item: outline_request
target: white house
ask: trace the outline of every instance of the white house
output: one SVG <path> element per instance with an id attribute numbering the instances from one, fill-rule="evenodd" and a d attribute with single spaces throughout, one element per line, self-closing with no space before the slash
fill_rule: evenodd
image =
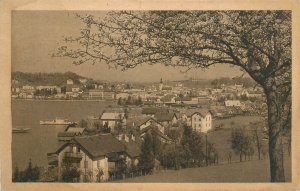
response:
<path id="1" fill-rule="evenodd" d="M 67 81 L 67 85 L 73 85 L 74 83 L 72 79 L 68 79 Z"/>
<path id="2" fill-rule="evenodd" d="M 189 110 L 184 114 L 182 116 L 183 120 L 190 126 L 195 130 L 197 131 L 206 133 L 208 130 L 212 129 L 212 116 L 211 112 L 205 109 L 192 109 L 194 110 Z"/>
<path id="3" fill-rule="evenodd" d="M 100 117 L 100 121 L 104 126 L 107 122 L 108 126 L 109 127 L 110 127 L 112 132 L 113 132 L 115 127 L 119 124 L 124 124 L 126 123 L 125 114 L 124 112 L 104 112 Z"/>
<path id="4" fill-rule="evenodd" d="M 225 106 L 228 107 L 234 107 L 232 106 L 236 107 L 240 107 L 241 106 L 241 102 L 238 100 L 226 100 L 225 102 Z"/>

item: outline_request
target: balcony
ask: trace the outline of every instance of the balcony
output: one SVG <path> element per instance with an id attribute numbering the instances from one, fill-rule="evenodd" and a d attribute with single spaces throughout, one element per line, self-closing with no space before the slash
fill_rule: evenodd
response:
<path id="1" fill-rule="evenodd" d="M 81 153 L 65 152 L 64 155 L 64 162 L 69 162 L 71 163 L 76 162 L 80 162 L 82 158 L 82 154 Z"/>

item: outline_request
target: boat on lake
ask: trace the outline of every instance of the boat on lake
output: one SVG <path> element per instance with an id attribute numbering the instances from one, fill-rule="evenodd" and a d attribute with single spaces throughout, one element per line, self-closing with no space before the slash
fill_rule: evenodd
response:
<path id="1" fill-rule="evenodd" d="M 30 128 L 12 128 L 12 132 L 15 133 L 26 133 L 30 131 L 32 129 Z"/>
<path id="2" fill-rule="evenodd" d="M 53 120 L 42 120 L 40 121 L 40 125 L 69 125 L 76 124 L 76 122 L 72 122 L 67 119 L 57 118 Z"/>

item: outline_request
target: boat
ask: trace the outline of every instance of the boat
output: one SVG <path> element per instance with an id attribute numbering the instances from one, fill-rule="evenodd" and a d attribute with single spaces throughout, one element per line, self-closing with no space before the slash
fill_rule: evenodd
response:
<path id="1" fill-rule="evenodd" d="M 72 122 L 67 119 L 55 118 L 57 119 L 51 120 L 42 120 L 40 121 L 40 125 L 68 125 L 77 124 L 74 122 Z"/>
<path id="2" fill-rule="evenodd" d="M 12 132 L 15 133 L 26 133 L 30 131 L 32 129 L 30 128 L 12 128 Z"/>

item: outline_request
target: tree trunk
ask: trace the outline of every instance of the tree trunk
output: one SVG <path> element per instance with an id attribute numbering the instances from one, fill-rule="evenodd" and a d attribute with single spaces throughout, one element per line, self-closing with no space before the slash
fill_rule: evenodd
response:
<path id="1" fill-rule="evenodd" d="M 282 114 L 282 109 L 281 111 L 282 105 L 278 94 L 275 89 L 270 88 L 266 93 L 267 98 L 268 112 L 269 140 L 269 153 L 271 177 L 271 182 L 285 182 L 284 168 L 283 163 L 282 145 L 281 143 L 282 131 L 285 119 L 281 116 Z"/>

